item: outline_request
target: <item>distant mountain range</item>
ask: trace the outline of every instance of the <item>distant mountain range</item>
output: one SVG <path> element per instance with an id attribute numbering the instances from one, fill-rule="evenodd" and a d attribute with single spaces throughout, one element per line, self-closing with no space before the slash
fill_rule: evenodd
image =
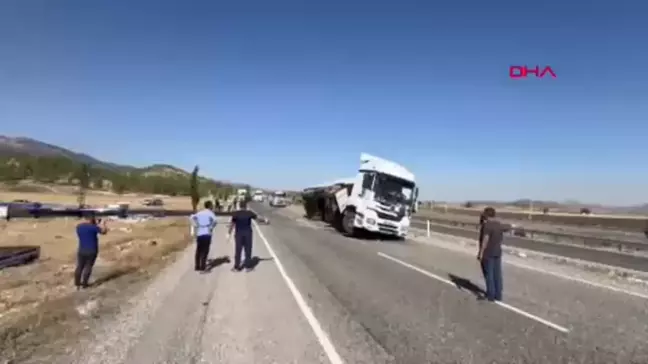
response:
<path id="1" fill-rule="evenodd" d="M 111 170 L 118 172 L 127 172 L 136 171 L 142 174 L 147 175 L 170 176 L 174 174 L 181 175 L 189 175 L 189 172 L 177 167 L 166 164 L 155 164 L 145 167 L 136 167 L 128 165 L 123 165 L 101 160 L 87 154 L 76 152 L 62 147 L 26 137 L 12 137 L 0 135 L 0 156 L 21 156 L 44 157 L 67 157 L 78 163 L 87 163 L 100 168 Z M 225 184 L 230 184 L 234 186 L 240 186 L 243 184 L 224 181 L 214 181 Z"/>
<path id="2" fill-rule="evenodd" d="M 72 151 L 68 149 L 26 137 L 11 137 L 0 135 L 0 155 L 26 155 L 38 157 L 53 156 L 62 156 L 67 157 L 77 162 L 90 164 L 109 169 L 120 169 L 118 170 L 137 169 L 134 167 L 125 165 L 121 165 L 103 161 L 86 154 Z"/>

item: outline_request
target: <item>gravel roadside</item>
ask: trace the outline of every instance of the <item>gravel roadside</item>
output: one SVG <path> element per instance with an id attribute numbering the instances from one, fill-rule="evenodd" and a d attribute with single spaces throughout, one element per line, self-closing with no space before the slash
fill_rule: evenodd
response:
<path id="1" fill-rule="evenodd" d="M 116 317 L 98 325 L 89 338 L 71 350 L 67 356 L 49 362 L 86 364 L 107 363 L 234 363 L 327 363 L 320 345 L 296 304 L 272 259 L 259 238 L 255 237 L 254 255 L 258 256 L 257 264 L 253 272 L 231 272 L 227 258 L 233 254 L 233 245 L 224 241 L 224 223 L 216 229 L 211 255 L 217 265 L 206 275 L 193 271 L 193 248 L 186 249 L 181 258 L 155 279 L 147 289 L 132 299 Z"/>

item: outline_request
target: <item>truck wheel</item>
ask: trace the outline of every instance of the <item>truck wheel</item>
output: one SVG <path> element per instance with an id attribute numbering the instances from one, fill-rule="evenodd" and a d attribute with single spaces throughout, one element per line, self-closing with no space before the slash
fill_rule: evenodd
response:
<path id="1" fill-rule="evenodd" d="M 355 213 L 354 211 L 346 210 L 343 215 L 342 221 L 342 225 L 343 233 L 348 236 L 353 236 L 355 233 L 354 221 L 355 219 Z"/>

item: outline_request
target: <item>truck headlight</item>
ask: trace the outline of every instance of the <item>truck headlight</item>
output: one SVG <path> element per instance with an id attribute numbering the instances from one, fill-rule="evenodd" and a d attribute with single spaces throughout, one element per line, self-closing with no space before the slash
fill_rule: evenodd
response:
<path id="1" fill-rule="evenodd" d="M 371 218 L 367 218 L 366 221 L 369 225 L 374 225 L 376 224 L 376 220 Z"/>

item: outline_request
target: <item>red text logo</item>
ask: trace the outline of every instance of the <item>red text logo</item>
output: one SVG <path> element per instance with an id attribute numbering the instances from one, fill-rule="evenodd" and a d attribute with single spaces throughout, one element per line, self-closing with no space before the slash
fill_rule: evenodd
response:
<path id="1" fill-rule="evenodd" d="M 536 65 L 535 67 L 531 68 L 527 66 L 510 66 L 509 70 L 509 74 L 510 78 L 515 79 L 528 78 L 530 74 L 535 75 L 536 78 L 543 78 L 546 76 L 550 76 L 554 78 L 558 77 L 550 66 L 546 66 L 542 68 Z"/>

